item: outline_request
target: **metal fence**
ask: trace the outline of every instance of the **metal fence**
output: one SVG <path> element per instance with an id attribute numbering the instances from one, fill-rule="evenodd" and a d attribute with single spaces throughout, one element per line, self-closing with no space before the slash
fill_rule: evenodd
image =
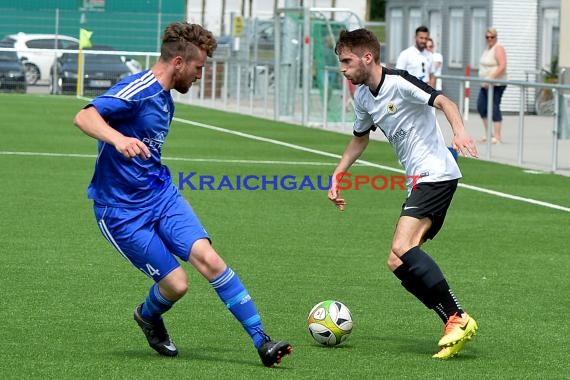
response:
<path id="1" fill-rule="evenodd" d="M 69 9 L 60 8 L 50 9 L 51 2 L 37 0 L 39 6 L 33 9 L 13 7 L 7 8 L 0 8 L 0 38 L 21 32 L 29 34 L 59 34 L 78 38 L 80 27 L 93 32 L 92 43 L 111 46 L 116 50 L 147 51 L 159 51 L 161 35 L 166 25 L 172 22 L 184 20 L 185 16 L 183 8 L 179 13 L 170 12 L 118 11 L 89 11 L 81 8 Z M 149 6 L 146 1 L 132 7 L 141 9 Z M 164 7 L 173 8 L 176 2 L 164 2 Z"/>
<path id="2" fill-rule="evenodd" d="M 275 64 L 268 59 L 255 59 L 240 51 L 232 51 L 232 45 L 221 43 L 213 58 L 207 60 L 201 80 L 197 81 L 187 94 L 173 93 L 174 99 L 181 102 L 268 118 L 283 120 L 295 123 L 302 123 L 302 90 L 300 82 L 292 83 L 289 114 L 277 115 L 275 105 L 284 94 L 276 90 L 275 79 Z M 102 93 L 129 74 L 150 68 L 160 54 L 153 52 L 145 52 L 84 49 L 79 57 L 79 50 L 55 49 L 30 49 L 22 50 L 0 46 L 0 52 L 8 52 L 15 53 L 13 60 L 22 64 L 22 70 L 37 70 L 41 72 L 40 79 L 27 85 L 27 92 L 40 94 L 95 96 Z M 346 90 L 346 81 L 342 81 L 337 69 L 326 66 L 324 88 L 316 85 L 316 80 L 310 90 L 308 124 L 318 126 L 327 123 L 340 123 L 349 121 L 352 115 L 350 96 Z M 340 104 L 347 105 L 340 113 Z M 332 77 L 329 73 L 337 74 Z"/>
<path id="3" fill-rule="evenodd" d="M 353 88 L 340 74 L 337 65 L 324 63 L 317 66 L 314 60 L 313 44 L 304 43 L 303 36 L 309 33 L 313 36 L 318 29 L 305 26 L 306 18 L 294 16 L 304 13 L 299 9 L 293 9 L 290 19 L 274 20 L 247 19 L 243 34 L 238 38 L 221 38 L 215 56 L 207 61 L 201 81 L 197 82 L 187 94 L 172 93 L 176 101 L 205 107 L 335 130 L 349 130 L 354 120 L 351 95 Z M 30 49 L 22 51 L 0 46 L 0 52 L 15 52 L 21 57 L 25 55 L 24 64 L 29 63 L 30 53 L 40 53 L 45 56 L 49 73 L 35 85 L 27 85 L 27 93 L 75 94 L 90 96 L 98 95 L 130 73 L 150 68 L 159 56 L 155 51 L 110 50 L 106 51 L 84 51 L 82 59 L 77 59 L 77 50 L 49 49 Z M 472 77 L 450 76 L 443 75 L 442 80 L 459 83 L 460 93 L 447 95 L 458 102 L 463 111 L 465 103 L 465 88 L 470 84 L 477 84 L 485 81 L 494 85 L 503 84 L 519 89 L 518 135 L 517 142 L 516 161 L 520 166 L 525 162 L 524 139 L 526 118 L 531 114 L 537 112 L 551 118 L 552 122 L 551 158 L 550 167 L 554 172 L 558 166 L 559 140 L 570 138 L 568 109 L 570 86 L 538 82 L 538 74 L 527 81 L 490 81 Z M 493 160 L 494 156 L 488 137 L 485 158 Z M 327 22 L 325 17 L 322 30 L 329 30 L 336 25 Z M 0 79 L 0 89 L 7 83 L 7 79 Z M 100 62 L 99 69 L 90 62 L 94 60 Z M 151 33 L 154 37 L 158 31 L 154 29 Z M 73 29 L 79 25 L 75 19 Z M 328 51 L 322 50 L 321 57 Z"/>
<path id="4" fill-rule="evenodd" d="M 489 87 L 487 103 L 487 128 L 485 158 L 489 160 L 493 159 L 491 134 L 493 129 L 492 111 L 493 107 L 493 86 L 502 85 L 518 88 L 519 94 L 519 105 L 518 110 L 516 160 L 517 165 L 522 166 L 525 160 L 524 142 L 526 126 L 525 122 L 529 115 L 537 114 L 551 119 L 552 125 L 552 132 L 550 152 L 550 170 L 554 172 L 558 169 L 559 141 L 570 138 L 570 85 L 522 81 L 512 81 L 492 80 L 475 77 L 441 75 L 442 79 L 448 81 L 456 81 L 460 83 L 459 100 L 459 106 L 465 118 L 469 115 L 468 97 L 465 96 L 465 89 L 470 87 L 472 83 L 479 84 L 488 83 Z M 527 99 L 529 93 L 534 95 L 535 102 L 533 112 L 529 112 Z"/>

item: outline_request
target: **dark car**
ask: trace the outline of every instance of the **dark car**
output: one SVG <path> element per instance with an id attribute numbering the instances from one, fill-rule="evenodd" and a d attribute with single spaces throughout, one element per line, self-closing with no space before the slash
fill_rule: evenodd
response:
<path id="1" fill-rule="evenodd" d="M 18 57 L 16 51 L 10 51 L 0 50 L 0 91 L 9 91 L 26 92 L 27 86 L 25 74 L 25 69 L 21 61 Z M 4 44 L 0 44 L 0 48 L 10 48 L 11 46 Z"/>
<path id="2" fill-rule="evenodd" d="M 90 49 L 84 49 L 83 56 L 84 67 L 83 74 L 83 94 L 97 95 L 102 93 L 127 76 L 131 74 L 129 67 L 125 64 L 120 55 L 108 54 L 113 51 L 113 48 L 106 46 L 96 46 Z M 75 52 L 71 53 L 64 53 L 56 62 L 56 68 L 52 71 L 50 81 L 50 93 L 55 94 L 75 94 L 77 90 L 78 80 L 78 53 Z"/>

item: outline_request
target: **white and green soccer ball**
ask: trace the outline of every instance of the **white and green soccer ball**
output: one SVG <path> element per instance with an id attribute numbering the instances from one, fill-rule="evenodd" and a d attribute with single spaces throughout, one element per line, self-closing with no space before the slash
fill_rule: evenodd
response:
<path id="1" fill-rule="evenodd" d="M 351 333 L 353 326 L 353 322 L 351 313 L 347 306 L 338 301 L 332 300 L 327 300 L 319 303 L 314 306 L 309 313 L 307 320 L 308 329 L 311 335 L 318 343 L 329 346 L 334 346 L 339 344 L 346 340 Z"/>

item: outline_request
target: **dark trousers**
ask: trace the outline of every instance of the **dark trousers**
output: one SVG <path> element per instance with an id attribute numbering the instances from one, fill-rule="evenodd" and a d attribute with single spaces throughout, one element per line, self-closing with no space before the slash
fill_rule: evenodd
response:
<path id="1" fill-rule="evenodd" d="M 498 122 L 502 121 L 502 113 L 500 109 L 500 103 L 504 92 L 507 86 L 493 86 L 493 102 L 492 119 L 494 122 Z M 488 116 L 487 108 L 488 98 L 488 88 L 484 88 L 482 87 L 479 93 L 477 103 L 477 109 L 479 113 L 482 118 L 487 118 Z"/>

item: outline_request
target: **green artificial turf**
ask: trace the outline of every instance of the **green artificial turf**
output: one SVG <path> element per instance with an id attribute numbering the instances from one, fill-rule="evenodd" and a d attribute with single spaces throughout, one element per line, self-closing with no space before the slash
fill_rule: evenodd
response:
<path id="1" fill-rule="evenodd" d="M 2 245 L 0 249 L 2 276 L 0 375 L 3 379 L 45 378 L 58 379 L 98 378 L 285 379 L 568 379 L 568 312 L 570 305 L 569 212 L 459 187 L 440 235 L 423 246 L 438 262 L 463 307 L 478 320 L 480 332 L 456 359 L 443 362 L 431 358 L 443 329 L 439 318 L 406 292 L 385 265 L 394 227 L 407 192 L 399 190 L 375 190 L 368 186 L 343 192 L 348 204 L 345 213 L 337 212 L 322 190 L 272 190 L 270 185 L 264 190 L 182 190 L 213 239 L 214 247 L 244 282 L 257 306 L 270 336 L 291 341 L 295 352 L 276 369 L 264 369 L 247 335 L 229 313 L 208 284 L 188 264 L 189 292 L 164 318 L 181 355 L 173 359 L 160 357 L 150 349 L 132 318 L 133 308 L 145 298 L 151 281 L 127 263 L 99 233 L 86 192 L 94 164 L 97 143 L 72 125 L 73 116 L 86 102 L 71 97 L 0 95 L 0 179 Z M 325 153 L 342 154 L 350 136 L 217 111 L 178 105 L 171 132 L 162 152 L 177 182 L 179 173 L 235 180 L 239 176 L 316 178 L 329 176 L 338 159 Z M 530 175 L 520 168 L 461 158 L 462 183 L 570 208 L 570 178 L 548 174 Z M 349 340 L 336 348 L 321 347 L 308 335 L 305 318 L 312 306 L 325 299 L 339 299 L 351 309 L 355 327 Z M 373 140 L 361 159 L 399 169 L 390 146 Z M 399 173 L 360 164 L 351 170 L 352 174 L 388 176 Z M 181 119 L 248 134 L 238 135 L 188 124 Z M 315 151 L 300 151 L 297 145 Z"/>

